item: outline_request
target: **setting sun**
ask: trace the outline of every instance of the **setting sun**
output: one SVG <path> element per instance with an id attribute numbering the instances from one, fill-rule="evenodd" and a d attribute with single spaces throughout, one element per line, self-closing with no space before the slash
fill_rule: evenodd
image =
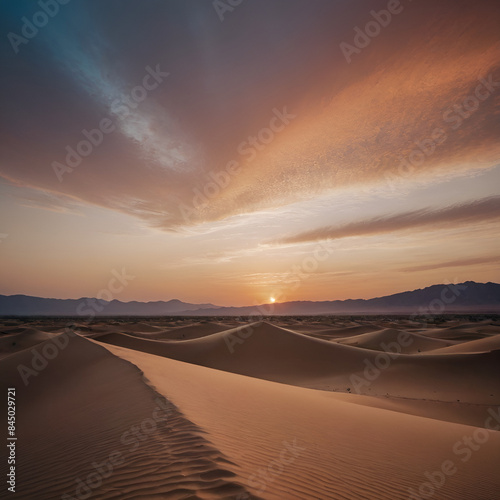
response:
<path id="1" fill-rule="evenodd" d="M 270 301 L 271 303 L 275 303 L 276 299 L 274 297 L 270 297 Z"/>

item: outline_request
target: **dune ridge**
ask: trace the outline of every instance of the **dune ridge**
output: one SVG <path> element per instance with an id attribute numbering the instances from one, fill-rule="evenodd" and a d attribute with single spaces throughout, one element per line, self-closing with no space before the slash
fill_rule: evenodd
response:
<path id="1" fill-rule="evenodd" d="M 16 498 L 45 500 L 82 498 L 77 496 L 79 484 L 81 494 L 85 496 L 90 491 L 94 498 L 107 499 L 166 498 L 195 498 L 199 499 L 230 498 L 246 492 L 237 475 L 238 466 L 231 462 L 208 441 L 202 429 L 188 420 L 178 408 L 148 385 L 141 372 L 136 366 L 113 355 L 105 348 L 79 336 L 72 336 L 67 347 L 22 389 L 23 398 L 19 398 L 17 427 L 20 437 L 18 444 L 18 476 L 20 480 Z M 23 351 L 0 362 L 2 385 L 18 387 L 21 393 L 18 365 L 30 366 L 31 351 Z M 93 463 L 101 464 L 100 480 Z M 90 483 L 82 487 L 77 481 L 85 481 L 90 477 Z M 114 466 L 111 457 L 113 452 L 118 454 Z M 38 348 L 41 353 L 46 343 L 40 343 Z M 5 463 L 1 463 L 1 473 L 5 474 Z M 105 477 L 111 467 L 113 471 L 109 477 Z M 50 404 L 46 400 L 46 394 L 50 394 Z"/>
<path id="2" fill-rule="evenodd" d="M 22 351 L 47 340 L 52 339 L 54 335 L 34 328 L 17 328 L 12 329 L 12 333 L 3 333 L 0 337 L 0 359 L 4 358 L 11 355 L 16 352 Z"/>
<path id="3" fill-rule="evenodd" d="M 441 348 L 430 354 L 464 353 L 474 353 L 489 352 L 497 350 L 500 350 L 500 334 L 498 334 L 474 340 L 466 341 L 461 343 L 446 347 Z"/>
<path id="4" fill-rule="evenodd" d="M 334 341 L 342 344 L 360 347 L 373 350 L 384 351 L 383 344 L 398 342 L 398 338 L 403 331 L 393 328 L 385 328 L 387 329 L 378 330 L 348 337 L 335 339 Z M 400 345 L 402 354 L 411 354 L 428 351 L 450 346 L 455 344 L 455 342 L 429 337 L 411 332 L 403 332 L 408 340 L 408 345 Z"/>
<path id="5" fill-rule="evenodd" d="M 394 354 L 391 358 L 384 354 L 389 366 L 379 370 L 381 353 L 375 351 L 314 338 L 264 322 L 257 322 L 250 325 L 235 328 L 197 339 L 168 343 L 140 339 L 124 334 L 102 335 L 98 341 L 221 370 L 283 383 L 332 391 L 346 392 L 350 391 L 377 396 L 392 396 L 452 402 L 457 401 L 478 404 L 489 404 L 499 399 L 500 385 L 497 367 L 500 362 L 500 351 L 475 354 L 434 355 L 430 356 L 423 354 L 416 355 Z M 386 341 L 390 343 L 394 341 L 392 334 Z"/>
<path id="6" fill-rule="evenodd" d="M 243 469 L 247 487 L 254 494 L 271 500 L 296 499 L 325 499 L 338 500 L 367 498 L 381 500 L 406 500 L 409 496 L 409 488 L 417 488 L 425 479 L 424 472 L 438 470 L 444 460 L 456 458 L 452 448 L 457 441 L 474 432 L 475 428 L 352 403 L 347 400 L 354 395 L 328 393 L 215 370 L 117 346 L 107 345 L 111 352 L 132 362 L 142 369 L 158 390 L 180 407 L 193 422 L 208 430 L 211 441 L 226 455 Z M 500 483 L 494 458 L 500 444 L 500 432 L 486 431 L 489 436 L 488 441 L 477 453 L 472 461 L 440 487 L 438 499 L 473 498 L 477 500 L 491 500 L 498 490 Z M 280 456 L 286 448 L 286 443 L 296 445 L 296 457 L 287 456 L 287 463 L 280 462 Z M 480 488 L 474 480 L 481 476 Z"/>

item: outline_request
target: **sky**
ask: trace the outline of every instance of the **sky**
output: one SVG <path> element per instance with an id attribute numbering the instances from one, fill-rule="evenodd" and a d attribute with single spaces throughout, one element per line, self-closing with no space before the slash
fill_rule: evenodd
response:
<path id="1" fill-rule="evenodd" d="M 188 302 L 238 306 L 290 300 L 328 300 L 375 297 L 447 282 L 499 282 L 500 156 L 500 6 L 497 1 L 403 0 L 346 2 L 342 0 L 186 0 L 49 0 L 45 1 L 5 0 L 0 5 L 0 55 L 3 69 L 0 78 L 0 293 L 62 298 L 96 297 L 104 289 L 116 299 L 148 301 L 178 299 Z M 120 291 L 108 291 L 110 279 L 117 271 L 129 277 Z"/>

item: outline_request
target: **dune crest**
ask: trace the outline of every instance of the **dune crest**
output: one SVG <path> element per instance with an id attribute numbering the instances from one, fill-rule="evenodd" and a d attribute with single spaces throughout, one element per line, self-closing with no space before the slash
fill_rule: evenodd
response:
<path id="1" fill-rule="evenodd" d="M 206 433 L 185 417 L 181 410 L 147 384 L 141 372 L 136 366 L 113 355 L 101 346 L 81 337 L 72 336 L 68 344 L 23 390 L 17 410 L 19 417 L 17 425 L 21 437 L 18 442 L 18 475 L 20 479 L 16 498 L 50 500 L 63 498 L 67 500 L 92 496 L 99 499 L 174 498 L 196 498 L 201 499 L 230 498 L 247 493 L 238 476 L 238 467 L 232 463 L 206 439 Z M 11 356 L 0 363 L 3 384 L 20 388 L 21 382 L 17 368 L 19 364 L 30 366 L 32 355 L 29 350 Z M 42 352 L 45 344 L 41 343 L 36 350 Z M 50 393 L 50 403 L 45 399 Z"/>
<path id="2" fill-rule="evenodd" d="M 227 456 L 242 468 L 247 488 L 255 495 L 272 500 L 289 500 L 320 499 L 339 500 L 368 498 L 382 500 L 408 500 L 410 488 L 417 489 L 426 478 L 423 472 L 439 470 L 444 460 L 454 460 L 458 470 L 439 490 L 439 500 L 471 499 L 492 500 L 500 486 L 495 458 L 500 442 L 500 432 L 486 431 L 489 440 L 474 454 L 474 459 L 464 467 L 452 449 L 465 436 L 474 435 L 475 427 L 439 421 L 349 402 L 350 395 L 324 392 L 228 373 L 116 346 L 108 345 L 111 352 L 137 365 L 160 392 L 182 409 L 190 420 L 207 430 L 210 440 Z M 481 476 L 481 489 L 474 481 Z M 484 407 L 483 419 L 489 415 Z"/>
<path id="3" fill-rule="evenodd" d="M 264 322 L 257 322 L 196 339 L 170 343 L 142 339 L 122 334 L 111 334 L 98 337 L 98 341 L 221 370 L 282 383 L 339 392 L 354 392 L 375 396 L 390 396 L 452 402 L 459 401 L 476 404 L 490 404 L 498 399 L 500 394 L 500 383 L 497 367 L 500 362 L 500 351 L 490 353 L 445 355 L 414 355 L 396 354 L 397 349 L 404 350 L 402 345 L 395 345 L 394 334 L 377 336 L 377 342 L 384 338 L 394 355 L 316 338 Z M 406 342 L 410 345 L 415 342 L 422 346 L 426 339 L 406 332 Z M 428 339 L 433 346 L 441 344 Z"/>

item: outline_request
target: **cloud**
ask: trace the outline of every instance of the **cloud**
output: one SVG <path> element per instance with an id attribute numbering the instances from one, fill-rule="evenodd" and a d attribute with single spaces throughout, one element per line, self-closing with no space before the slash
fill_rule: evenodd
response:
<path id="1" fill-rule="evenodd" d="M 84 205 L 76 199 L 72 197 L 44 190 L 31 188 L 22 186 L 8 180 L 4 181 L 8 187 L 3 194 L 6 198 L 8 196 L 16 200 L 22 206 L 52 211 L 59 213 L 70 213 L 76 215 L 82 215 L 82 209 Z"/>
<path id="2" fill-rule="evenodd" d="M 312 6 L 303 0 L 271 2 L 250 2 L 221 24 L 210 2 L 151 2 L 123 5 L 119 2 L 70 3 L 15 57 L 7 43 L 0 50 L 7 51 L 9 71 L 0 81 L 0 94 L 10 96 L 2 111 L 0 176 L 27 186 L 131 215 L 153 227 L 171 232 L 213 221 L 225 221 L 232 216 L 270 210 L 352 186 L 363 186 L 386 182 L 386 173 L 399 175 L 398 167 L 436 127 L 445 127 L 448 138 L 408 176 L 435 178 L 489 167 L 498 161 L 500 124 L 496 117 L 500 104 L 500 91 L 493 94 L 454 131 L 442 115 L 473 93 L 479 79 L 490 74 L 498 81 L 500 53 L 497 31 L 500 13 L 489 1 L 465 2 L 413 2 L 348 65 L 338 45 L 353 38 L 355 26 L 366 24 L 377 1 L 345 8 L 342 2 L 319 0 Z M 111 117 L 117 128 L 60 183 L 50 165 L 64 161 L 67 146 L 74 147 L 83 137 L 82 130 L 95 128 L 103 117 Z M 286 108 L 297 117 L 269 143 L 259 143 L 253 160 L 237 147 L 269 126 L 273 108 Z M 112 103 L 126 100 L 145 75 L 145 67 L 158 65 L 170 76 L 125 115 Z M 221 174 L 229 161 L 238 161 L 240 169 L 228 182 L 214 189 L 212 174 Z M 21 17 L 30 13 L 17 11 L 14 17 L 0 19 L 8 32 L 17 29 Z M 211 192 L 200 204 L 200 194 Z"/>
<path id="3" fill-rule="evenodd" d="M 94 26 L 93 33 L 76 34 L 66 29 L 51 30 L 43 40 L 57 66 L 80 88 L 91 98 L 101 105 L 106 117 L 110 117 L 114 124 L 124 136 L 140 148 L 146 161 L 177 171 L 190 169 L 197 160 L 194 153 L 196 148 L 187 144 L 181 126 L 169 112 L 155 100 L 154 95 L 159 93 L 171 74 L 160 64 L 144 65 L 143 73 L 136 81 L 126 80 L 120 70 L 109 65 L 114 55 L 109 43 L 98 31 L 98 25 L 94 23 L 86 11 L 82 9 L 80 23 Z"/>
<path id="4" fill-rule="evenodd" d="M 274 242 L 280 244 L 286 244 L 301 243 L 329 239 L 338 239 L 356 236 L 369 236 L 413 229 L 418 230 L 430 230 L 456 226 L 475 224 L 500 218 L 500 196 L 496 196 L 439 209 L 428 208 L 410 211 L 394 215 L 373 218 L 350 223 L 339 226 L 327 226 L 286 237 Z"/>
<path id="5" fill-rule="evenodd" d="M 469 258 L 450 261 L 424 265 L 408 267 L 399 269 L 400 272 L 417 272 L 437 269 L 453 267 L 462 267 L 479 265 L 484 264 L 500 263 L 500 256 L 486 256 L 488 257 Z"/>

